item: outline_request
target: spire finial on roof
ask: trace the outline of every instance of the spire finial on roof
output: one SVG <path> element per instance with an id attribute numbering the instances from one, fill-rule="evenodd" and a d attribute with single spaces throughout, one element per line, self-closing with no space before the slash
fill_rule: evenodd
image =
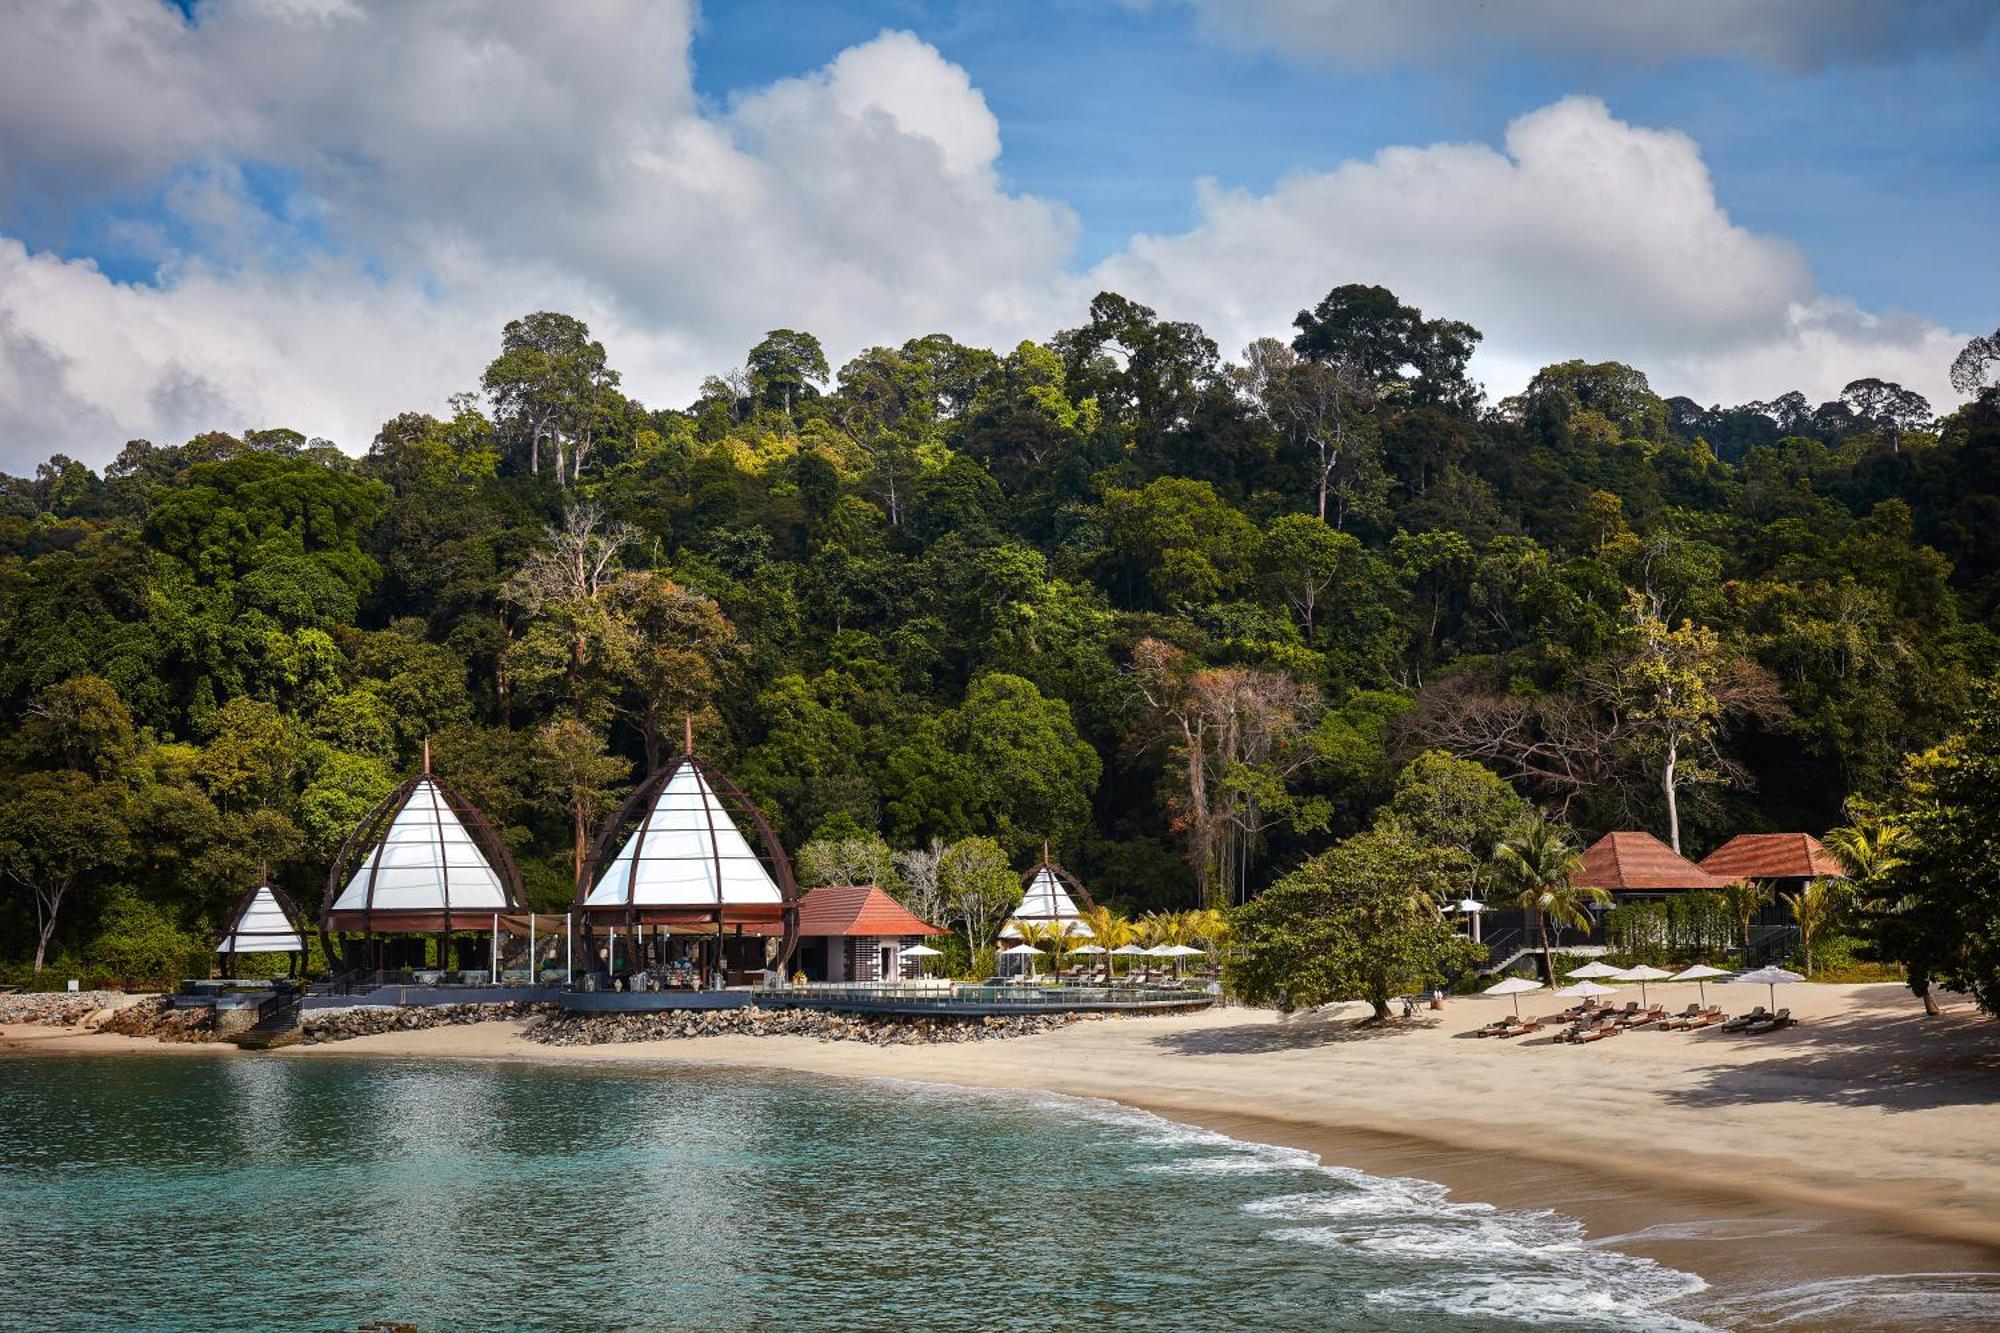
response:
<path id="1" fill-rule="evenodd" d="M 687 711 L 684 715 L 684 754 L 692 755 L 693 748 L 692 713 Z"/>
<path id="2" fill-rule="evenodd" d="M 260 865 L 259 880 L 260 884 L 267 884 L 269 881 L 268 866 L 268 858 L 260 858 Z"/>
<path id="3" fill-rule="evenodd" d="M 1042 860 L 1044 864 L 1050 864 L 1050 845 L 1049 840 L 1045 837 L 1043 844 L 1043 853 Z"/>
<path id="4" fill-rule="evenodd" d="M 431 758 L 430 739 L 426 734 L 422 744 L 422 771 L 427 777 L 431 772 Z"/>

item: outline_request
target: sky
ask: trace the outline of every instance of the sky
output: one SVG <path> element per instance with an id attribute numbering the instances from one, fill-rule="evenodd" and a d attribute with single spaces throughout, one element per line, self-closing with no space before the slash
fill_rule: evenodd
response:
<path id="1" fill-rule="evenodd" d="M 101 465 L 132 437 L 174 444 L 202 431 L 288 426 L 360 452 L 383 420 L 475 387 L 509 317 L 558 308 L 588 320 L 640 400 L 678 407 L 772 327 L 811 329 L 836 365 L 862 348 L 935 332 L 1001 348 L 1079 323 L 1092 293 L 1110 288 L 1205 328 L 1230 356 L 1342 282 L 1380 282 L 1429 314 L 1468 320 L 1486 334 L 1473 368 L 1495 398 L 1519 389 L 1540 365 L 1579 356 L 1636 364 L 1661 392 L 1732 404 L 1801 389 L 1817 402 L 1862 375 L 1898 380 L 1948 407 L 1947 366 L 1963 342 L 2000 324 L 2000 0 L 1399 0 L 710 0 L 424 0 L 0 0 L 0 471 L 25 472 L 56 451 Z"/>

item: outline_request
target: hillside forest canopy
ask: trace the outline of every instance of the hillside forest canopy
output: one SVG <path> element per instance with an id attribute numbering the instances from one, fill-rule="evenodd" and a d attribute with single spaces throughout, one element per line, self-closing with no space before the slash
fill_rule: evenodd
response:
<path id="1" fill-rule="evenodd" d="M 1407 804 L 1449 805 L 1467 766 L 1586 839 L 1611 828 L 1645 828 L 1697 857 L 1736 831 L 1826 829 L 1969 775 L 2000 647 L 2000 337 L 1974 340 L 1953 369 L 1967 403 L 1943 415 L 1903 386 L 1865 377 L 1822 404 L 1795 393 L 1727 407 L 1658 396 L 1640 368 L 1576 360 L 1543 368 L 1519 395 L 1492 402 L 1467 372 L 1479 331 L 1353 284 L 1302 308 L 1292 328 L 1227 356 L 1200 328 L 1104 292 L 1078 326 L 996 350 L 933 333 L 832 366 L 810 332 L 777 328 L 681 407 L 638 402 L 582 321 L 546 311 L 507 324 L 492 362 L 443 415 L 397 415 L 358 457 L 279 425 L 127 445 L 101 473 L 62 455 L 0 485 L 0 963 L 129 974 L 204 955 L 231 901 L 263 870 L 314 911 L 330 859 L 361 815 L 413 770 L 427 738 L 439 769 L 504 831 L 537 910 L 563 910 L 596 823 L 694 727 L 698 746 L 758 800 L 787 845 L 842 874 L 938 861 L 939 849 L 982 839 L 1019 871 L 1047 848 L 1105 899 L 1132 913 L 1236 906 Z"/>

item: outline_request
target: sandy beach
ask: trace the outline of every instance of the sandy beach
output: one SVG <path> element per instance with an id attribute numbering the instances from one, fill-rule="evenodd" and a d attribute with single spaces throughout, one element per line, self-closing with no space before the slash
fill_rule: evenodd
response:
<path id="1" fill-rule="evenodd" d="M 1804 1327 L 1835 1327 L 1853 1279 L 1893 1285 L 1896 1274 L 2000 1274 L 2000 1025 L 1959 1001 L 1931 1019 L 1900 985 L 1786 987 L 1799 1027 L 1762 1037 L 1636 1030 L 1584 1047 L 1556 1044 L 1545 1034 L 1499 1041 L 1467 1034 L 1512 1008 L 1508 1000 L 1452 1000 L 1445 1011 L 1375 1029 L 1355 1025 L 1356 1010 L 1283 1019 L 1267 1011 L 1224 1008 L 1190 1016 L 1102 1020 L 1006 1041 L 890 1047 L 792 1037 L 723 1036 L 680 1041 L 551 1048 L 523 1039 L 521 1023 L 495 1022 L 383 1035 L 274 1053 L 276 1059 L 337 1059 L 364 1056 L 554 1062 L 670 1074 L 691 1064 L 1030 1090 L 1111 1099 L 1242 1138 L 1310 1149 L 1330 1163 L 1442 1181 L 1461 1199 L 1554 1209 L 1583 1219 L 1593 1240 L 1699 1272 L 1714 1285 L 1706 1307 L 1754 1326 L 1789 1301 Z M 62 1029 L 0 1028 L 0 1052 L 166 1051 L 216 1058 L 275 1058 Z M 1712 989 L 1733 1012 L 1767 998 Z M 1529 995 L 1523 1013 L 1553 1011 L 1556 1002 Z"/>

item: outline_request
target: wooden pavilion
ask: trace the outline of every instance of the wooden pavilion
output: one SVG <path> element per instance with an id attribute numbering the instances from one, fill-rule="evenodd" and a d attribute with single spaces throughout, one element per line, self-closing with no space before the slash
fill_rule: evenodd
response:
<path id="1" fill-rule="evenodd" d="M 603 826 L 577 884 L 576 913 L 594 970 L 614 976 L 640 970 L 708 988 L 730 981 L 747 981 L 770 967 L 785 968 L 798 940 L 798 897 L 788 856 L 761 811 L 730 779 L 694 752 L 690 727 L 684 752 L 639 786 Z"/>

